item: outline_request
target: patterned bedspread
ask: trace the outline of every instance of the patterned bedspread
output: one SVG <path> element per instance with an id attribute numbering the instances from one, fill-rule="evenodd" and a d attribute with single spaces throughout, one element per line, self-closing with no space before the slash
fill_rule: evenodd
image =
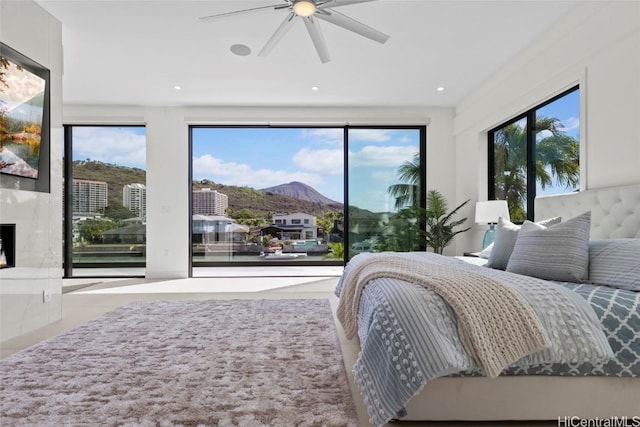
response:
<path id="1" fill-rule="evenodd" d="M 559 283 L 558 284 L 574 291 L 588 301 L 602 324 L 603 330 L 614 353 L 614 358 L 599 364 L 595 364 L 587 362 L 576 364 L 541 364 L 524 367 L 516 367 L 508 369 L 505 373 L 509 375 L 537 375 L 580 376 L 593 375 L 631 377 L 640 377 L 640 293 L 631 291 L 587 284 Z"/>
<path id="2" fill-rule="evenodd" d="M 402 415 L 403 406 L 414 395 L 420 392 L 428 380 L 447 375 L 482 375 L 473 359 L 466 354 L 458 336 L 456 320 L 450 307 L 437 295 L 428 289 L 397 279 L 381 278 L 373 280 L 365 287 L 360 301 L 358 333 L 362 350 L 354 367 L 354 376 L 373 422 L 379 425 Z M 637 293 L 593 286 L 545 282 L 546 286 L 557 288 L 559 293 L 573 302 L 565 315 L 554 313 L 552 321 L 549 314 L 538 311 L 546 323 L 555 347 L 552 351 L 543 351 L 524 358 L 509 368 L 504 375 L 519 375 L 543 374 L 552 375 L 599 375 L 640 376 L 640 317 L 639 313 L 640 299 Z M 459 260 L 426 253 L 414 253 L 409 256 L 422 258 L 425 262 L 450 265 L 456 268 L 469 269 L 521 288 L 540 280 L 491 269 L 470 265 Z M 573 331 L 581 328 L 575 321 L 575 307 L 585 307 L 593 321 L 603 323 L 596 325 L 606 348 L 583 350 L 593 343 L 572 341 Z M 341 295 L 342 279 L 336 289 L 336 295 Z"/>

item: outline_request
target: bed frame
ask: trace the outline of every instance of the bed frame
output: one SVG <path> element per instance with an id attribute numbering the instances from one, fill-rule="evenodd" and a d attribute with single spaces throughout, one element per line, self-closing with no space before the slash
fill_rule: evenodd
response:
<path id="1" fill-rule="evenodd" d="M 406 405 L 407 415 L 401 420 L 429 420 L 433 421 L 452 420 L 462 421 L 535 420 L 556 420 L 576 416 L 585 419 L 640 416 L 640 378 L 596 377 L 512 376 L 493 379 L 485 377 L 450 377 L 440 378 L 429 383 Z M 640 184 L 588 190 L 582 192 L 535 198 L 536 220 L 557 216 L 567 220 L 591 209 L 592 215 L 591 239 L 618 238 L 640 238 Z"/>

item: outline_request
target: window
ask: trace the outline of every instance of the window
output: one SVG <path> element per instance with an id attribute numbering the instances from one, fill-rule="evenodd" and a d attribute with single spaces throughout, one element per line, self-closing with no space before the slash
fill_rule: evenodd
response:
<path id="1" fill-rule="evenodd" d="M 580 179 L 579 152 L 579 119 L 580 115 L 579 88 L 575 87 L 491 130 L 488 135 L 489 165 L 489 200 L 507 200 L 512 221 L 521 222 L 526 219 L 534 220 L 534 200 L 537 195 L 545 195 L 578 191 Z"/>
<path id="2" fill-rule="evenodd" d="M 215 191 L 227 196 L 224 213 L 215 217 L 200 210 L 192 198 L 192 267 L 211 267 L 228 264 L 261 265 L 278 260 L 277 265 L 288 263 L 312 265 L 340 265 L 360 251 L 404 251 L 421 249 L 417 227 L 421 226 L 417 210 L 424 207 L 426 126 L 398 127 L 340 127 L 190 126 L 191 160 L 191 184 L 194 194 L 208 187 L 208 194 Z M 225 221 L 224 227 L 215 221 Z"/>
<path id="3" fill-rule="evenodd" d="M 336 257 L 329 244 L 342 242 L 341 237 L 329 242 L 331 227 L 335 220 L 343 218 L 344 170 L 344 129 L 339 127 L 315 128 L 303 127 L 227 126 L 190 126 L 191 155 L 191 185 L 194 194 L 206 188 L 224 195 L 227 199 L 223 210 L 215 216 L 200 210 L 192 200 L 192 232 L 191 259 L 193 267 L 211 267 L 223 265 L 305 264 L 318 265 L 338 265 L 342 263 L 341 252 Z"/>
<path id="4" fill-rule="evenodd" d="M 347 236 L 349 244 L 349 258 L 361 252 L 390 251 L 400 252 L 426 249 L 420 239 L 420 229 L 424 229 L 424 225 L 420 219 L 419 208 L 424 208 L 426 170 L 425 150 L 426 138 L 425 127 L 397 128 L 357 128 L 353 127 L 348 129 L 348 209 Z"/>
<path id="5" fill-rule="evenodd" d="M 113 276 L 120 275 L 133 276 L 144 275 L 146 245 L 146 131 L 144 126 L 75 126 L 65 126 L 65 190 L 64 260 L 65 277 L 92 276 Z"/>

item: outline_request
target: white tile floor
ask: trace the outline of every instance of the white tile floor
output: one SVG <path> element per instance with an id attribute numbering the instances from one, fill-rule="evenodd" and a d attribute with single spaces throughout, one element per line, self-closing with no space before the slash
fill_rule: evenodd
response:
<path id="1" fill-rule="evenodd" d="M 19 337 L 3 342 L 0 347 L 0 358 L 4 358 L 48 338 L 55 336 L 131 301 L 140 300 L 190 300 L 213 299 L 248 299 L 271 298 L 283 299 L 306 298 L 328 298 L 335 312 L 338 301 L 333 292 L 341 270 L 326 270 L 310 272 L 313 277 L 300 276 L 300 271 L 282 269 L 278 274 L 283 277 L 276 277 L 276 270 L 271 270 L 268 276 L 250 277 L 236 269 L 228 269 L 233 271 L 218 270 L 218 277 L 201 277 L 173 280 L 121 279 L 72 279 L 64 281 L 63 308 L 63 318 L 45 327 Z M 363 402 L 353 382 L 351 371 L 359 349 L 356 343 L 346 339 L 338 322 L 337 328 L 353 395 L 361 426 L 370 426 Z M 426 426 L 515 426 L 530 427 L 546 425 L 556 425 L 556 423 L 397 423 L 393 425 Z M 322 272 L 326 275 L 318 275 Z"/>

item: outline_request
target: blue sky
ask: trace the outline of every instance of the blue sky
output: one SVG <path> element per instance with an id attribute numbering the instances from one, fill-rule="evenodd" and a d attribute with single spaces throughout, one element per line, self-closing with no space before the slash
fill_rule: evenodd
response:
<path id="1" fill-rule="evenodd" d="M 537 112 L 538 116 L 549 117 L 554 117 L 560 120 L 564 127 L 563 129 L 565 133 L 579 141 L 580 137 L 579 130 L 580 92 L 576 90 L 549 104 L 541 108 Z M 536 193 L 538 195 L 546 195 L 564 193 L 573 189 L 568 190 L 563 186 L 554 185 L 543 190 L 538 183 Z M 542 137 L 539 134 L 538 138 Z"/>

